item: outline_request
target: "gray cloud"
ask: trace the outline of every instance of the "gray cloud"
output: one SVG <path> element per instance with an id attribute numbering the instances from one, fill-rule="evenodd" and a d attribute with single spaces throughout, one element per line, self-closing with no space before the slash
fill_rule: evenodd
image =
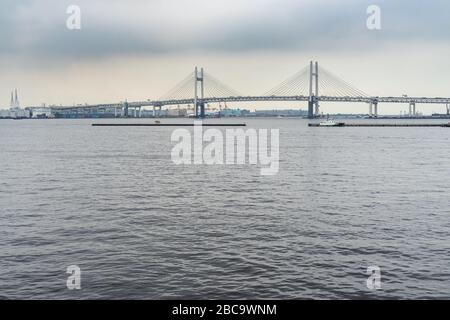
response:
<path id="1" fill-rule="evenodd" d="M 364 49 L 382 46 L 387 43 L 399 43 L 412 40 L 426 42 L 450 40 L 448 15 L 450 4 L 446 1 L 424 1 L 417 0 L 377 1 L 382 9 L 382 31 L 368 31 L 365 26 L 367 6 L 373 1 L 346 0 L 342 1 L 256 0 L 238 1 L 175 0 L 131 1 L 107 0 L 91 1 L 83 0 L 75 1 L 27 0 L 23 1 L 5 0 L 0 5 L 0 54 L 13 54 L 67 58 L 110 56 L 125 54 L 143 54 L 177 52 L 197 50 L 206 51 L 294 50 L 312 48 L 319 50 L 338 50 L 343 48 Z M 82 30 L 74 31 L 65 28 L 66 9 L 69 4 L 79 4 L 82 10 Z"/>
<path id="2" fill-rule="evenodd" d="M 311 59 L 319 60 L 321 65 L 363 90 L 376 95 L 398 95 L 449 96 L 448 87 L 450 40 L 448 12 L 450 5 L 447 1 L 396 0 L 168 0 L 1 0 L 0 5 L 0 108 L 7 106 L 11 89 L 18 88 L 23 105 L 35 105 L 43 102 L 59 104 L 137 100 L 159 97 L 192 70 L 195 65 L 200 65 L 226 83 L 246 94 L 260 94 L 300 69 Z M 382 8 L 382 31 L 369 31 L 366 27 L 366 7 L 375 3 Z M 82 31 L 71 31 L 66 29 L 66 8 L 72 4 L 78 4 L 82 11 Z M 358 111 L 358 106 L 349 106 L 349 110 Z"/>

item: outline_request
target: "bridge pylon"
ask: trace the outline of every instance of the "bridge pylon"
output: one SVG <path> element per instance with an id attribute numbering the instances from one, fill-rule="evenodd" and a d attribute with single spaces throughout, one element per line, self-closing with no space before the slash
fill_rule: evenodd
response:
<path id="1" fill-rule="evenodd" d="M 318 62 L 311 61 L 310 64 L 309 94 L 308 105 L 308 118 L 312 118 L 319 115 L 320 110 L 319 109 L 319 71 Z"/>
<path id="2" fill-rule="evenodd" d="M 200 72 L 199 72 L 197 67 L 195 67 L 194 78 L 194 107 L 195 117 L 198 118 L 205 118 L 205 113 L 204 92 L 204 73 L 203 68 L 200 68 Z M 199 89 L 199 83 L 200 85 L 200 98 L 198 93 Z"/>

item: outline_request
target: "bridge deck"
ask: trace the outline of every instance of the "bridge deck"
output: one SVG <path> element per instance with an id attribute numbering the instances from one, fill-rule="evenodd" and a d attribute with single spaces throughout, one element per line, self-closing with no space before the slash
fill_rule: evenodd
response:
<path id="1" fill-rule="evenodd" d="M 436 98 L 424 97 L 345 97 L 321 96 L 316 100 L 326 102 L 365 103 L 377 102 L 378 103 L 406 103 L 429 104 L 450 104 L 450 98 L 434 97 Z M 291 101 L 301 101 L 305 102 L 309 101 L 309 96 L 238 96 L 236 97 L 214 97 L 199 99 L 198 102 L 203 103 L 236 102 L 258 102 L 283 101 L 287 102 Z M 189 104 L 194 104 L 194 99 L 183 99 L 181 100 L 167 100 L 163 101 L 153 100 L 137 102 L 129 102 L 128 106 L 132 108 L 148 106 L 163 106 Z M 102 108 L 113 107 L 122 108 L 124 103 L 112 103 L 110 104 L 97 104 L 78 106 L 69 106 L 51 107 L 55 110 L 80 109 Z"/>

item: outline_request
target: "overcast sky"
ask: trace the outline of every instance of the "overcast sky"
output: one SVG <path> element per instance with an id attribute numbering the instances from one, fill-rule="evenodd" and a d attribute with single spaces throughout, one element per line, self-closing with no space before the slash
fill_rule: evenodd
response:
<path id="1" fill-rule="evenodd" d="M 8 107 L 11 90 L 17 87 L 22 105 L 89 103 L 142 100 L 160 97 L 197 66 L 204 66 L 208 72 L 244 94 L 262 94 L 302 68 L 312 59 L 318 60 L 321 65 L 362 90 L 373 95 L 450 96 L 450 1 L 399 0 L 379 1 L 351 0 L 332 1 L 316 0 L 129 0 L 0 0 L 0 107 Z M 367 7 L 376 3 L 381 9 L 381 30 L 370 30 L 366 27 Z M 66 26 L 68 5 L 78 5 L 81 9 L 81 30 L 69 30 Z M 342 106 L 342 111 L 357 111 L 360 106 Z M 425 112 L 440 111 L 439 107 L 425 107 Z M 330 105 L 326 111 L 336 111 L 336 106 Z M 247 108 L 264 107 L 268 105 L 252 105 Z M 280 106 L 299 107 L 286 104 Z"/>

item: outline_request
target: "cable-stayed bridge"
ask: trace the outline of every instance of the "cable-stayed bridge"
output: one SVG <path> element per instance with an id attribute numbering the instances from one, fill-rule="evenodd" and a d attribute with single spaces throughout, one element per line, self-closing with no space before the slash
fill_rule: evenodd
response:
<path id="1" fill-rule="evenodd" d="M 55 112 L 66 110 L 103 108 L 110 107 L 116 108 L 119 115 L 124 117 L 133 116 L 129 109 L 134 110 L 134 116 L 139 116 L 142 107 L 151 106 L 155 114 L 156 109 L 161 110 L 162 106 L 185 105 L 192 105 L 196 117 L 204 119 L 207 103 L 246 102 L 273 101 L 293 101 L 306 102 L 308 106 L 308 116 L 312 118 L 320 115 L 320 102 L 361 103 L 368 103 L 368 116 L 378 117 L 378 103 L 400 103 L 409 104 L 409 116 L 416 116 L 416 104 L 441 104 L 446 106 L 447 114 L 450 114 L 450 98 L 438 97 L 419 97 L 401 96 L 397 97 L 375 96 L 368 94 L 348 83 L 338 76 L 319 66 L 318 62 L 311 62 L 310 64 L 272 89 L 259 96 L 251 96 L 240 93 L 201 69 L 195 68 L 195 70 L 159 99 L 153 100 L 107 104 L 97 104 L 89 105 L 52 107 Z"/>

